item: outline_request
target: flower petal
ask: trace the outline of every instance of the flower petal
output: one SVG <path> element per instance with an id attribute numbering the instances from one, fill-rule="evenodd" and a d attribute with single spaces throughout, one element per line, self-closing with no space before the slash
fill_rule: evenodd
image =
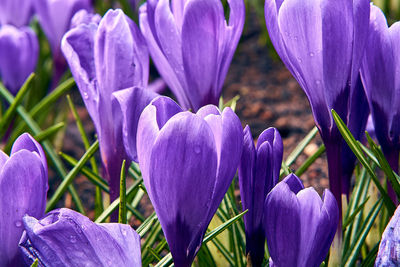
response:
<path id="1" fill-rule="evenodd" d="M 217 200 L 212 198 L 217 170 L 217 154 L 213 134 L 207 123 L 197 116 L 188 112 L 182 112 L 171 118 L 161 130 L 155 142 L 151 152 L 150 169 L 151 199 L 164 232 L 176 265 L 191 263 L 200 247 L 203 237 L 211 218 L 207 218 L 210 207 Z"/>

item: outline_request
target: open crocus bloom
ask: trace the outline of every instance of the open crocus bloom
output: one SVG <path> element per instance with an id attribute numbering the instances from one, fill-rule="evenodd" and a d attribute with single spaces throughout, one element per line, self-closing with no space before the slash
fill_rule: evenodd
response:
<path id="1" fill-rule="evenodd" d="M 143 88 L 147 87 L 149 71 L 149 59 L 145 42 L 137 26 L 120 10 L 110 10 L 104 16 L 98 25 L 91 20 L 88 24 L 82 23 L 68 32 L 64 37 L 62 44 L 63 51 L 79 89 L 88 111 L 93 121 L 99 138 L 101 155 L 107 178 L 109 182 L 111 199 L 119 197 L 119 183 L 122 161 L 127 158 L 127 152 L 135 161 L 136 148 L 131 146 L 129 150 L 125 152 L 123 137 L 123 117 L 129 121 L 126 127 L 131 127 L 135 128 L 140 114 L 144 107 L 157 95 Z"/>
<path id="2" fill-rule="evenodd" d="M 10 157 L 0 150 L 0 266 L 20 266 L 22 263 L 22 259 L 18 249 L 18 243 L 21 237 L 23 230 L 23 225 L 22 218 L 26 214 L 40 218 L 44 215 L 46 203 L 46 196 L 48 188 L 48 176 L 47 165 L 45 155 L 41 147 L 29 134 L 24 133 L 14 142 Z"/>
<path id="3" fill-rule="evenodd" d="M 37 62 L 39 50 L 38 41 L 36 35 L 33 30 L 28 27 L 17 28 L 11 25 L 2 25 L 0 29 L 0 74 L 3 82 L 6 87 L 12 94 L 16 95 L 18 91 L 28 76 L 35 70 Z"/>
<path id="4" fill-rule="evenodd" d="M 326 147 L 328 163 L 330 188 L 339 204 L 341 215 L 341 193 L 348 194 L 348 176 L 344 176 L 342 170 L 342 138 L 333 120 L 331 113 L 332 108 L 336 111 L 346 124 L 350 123 L 351 113 L 355 110 L 369 110 L 365 101 L 352 100 L 357 95 L 361 95 L 353 91 L 358 90 L 363 93 L 356 84 L 359 77 L 359 71 L 368 36 L 368 24 L 370 8 L 370 0 L 265 0 L 265 19 L 270 38 L 277 52 L 287 67 L 305 92 L 310 103 L 316 124 Z M 353 133 L 364 132 L 367 116 L 357 119 L 364 122 L 359 124 L 360 129 L 355 129 Z"/>
<path id="5" fill-rule="evenodd" d="M 43 219 L 39 220 L 31 216 L 24 216 L 23 220 L 25 231 L 19 243 L 27 264 L 32 264 L 36 258 L 39 262 L 39 266 L 123 266 L 141 267 L 140 237 L 129 225 L 112 223 L 96 224 L 83 215 L 70 209 L 62 208 L 63 209 L 54 210 L 47 214 Z"/>
<path id="6" fill-rule="evenodd" d="M 376 267 L 383 266 L 391 267 L 400 266 L 400 206 L 398 206 L 393 216 L 387 226 L 382 236 L 381 242 L 379 246 L 379 249 L 375 264 Z"/>
<path id="7" fill-rule="evenodd" d="M 246 254 L 250 256 L 252 266 L 261 266 L 264 258 L 264 253 L 265 233 L 263 221 L 264 202 L 267 195 L 279 180 L 279 174 L 282 162 L 283 152 L 283 144 L 278 130 L 274 128 L 269 128 L 263 131 L 260 135 L 257 142 L 257 146 L 255 148 L 249 125 L 244 130 L 244 143 L 241 160 L 238 173 L 241 199 L 243 210 L 249 210 L 244 216 L 244 220 L 246 237 Z"/>
<path id="8" fill-rule="evenodd" d="M 220 96 L 225 77 L 243 29 L 245 9 L 243 0 L 229 0 L 230 11 L 229 18 L 229 23 L 225 20 L 224 9 L 220 0 L 172 0 L 170 5 L 170 0 L 150 0 L 140 7 L 140 26 L 148 45 L 151 56 L 159 72 L 169 87 L 174 93 L 183 109 L 191 109 L 195 111 L 207 104 L 217 104 Z"/>
<path id="9" fill-rule="evenodd" d="M 242 150 L 243 136 L 240 120 L 230 108 L 225 108 L 222 113 L 213 105 L 204 106 L 195 114 L 188 111 L 183 112 L 179 106 L 168 97 L 157 97 L 144 110 L 139 120 L 137 136 L 137 148 L 140 167 L 145 185 L 158 217 L 170 248 L 174 261 L 175 266 L 190 266 L 201 245 L 206 229 L 230 185 L 238 166 Z"/>
<path id="10" fill-rule="evenodd" d="M 323 201 L 313 188 L 304 189 L 302 182 L 297 176 L 291 174 L 282 181 L 276 185 L 268 195 L 265 201 L 264 219 L 268 248 L 270 255 L 270 265 L 277 266 L 317 267 L 321 264 L 327 254 L 334 237 L 338 223 L 339 217 L 339 212 L 337 203 L 334 197 L 330 191 L 326 189 L 323 195 Z"/>

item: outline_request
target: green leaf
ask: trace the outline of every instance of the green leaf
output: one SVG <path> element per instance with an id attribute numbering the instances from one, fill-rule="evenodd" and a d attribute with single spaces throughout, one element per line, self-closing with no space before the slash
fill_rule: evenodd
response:
<path id="1" fill-rule="evenodd" d="M 139 234 L 142 239 L 144 236 L 158 219 L 154 211 L 138 228 L 137 230 L 136 230 L 138 234 Z"/>
<path id="2" fill-rule="evenodd" d="M 3 136 L 6 131 L 7 131 L 8 127 L 16 113 L 17 108 L 21 103 L 27 93 L 31 87 L 31 83 L 36 74 L 32 73 L 31 73 L 24 83 L 14 99 L 4 115 L 0 121 L 0 136 Z"/>
<path id="3" fill-rule="evenodd" d="M 121 169 L 120 180 L 120 194 L 119 213 L 119 217 L 118 222 L 124 224 L 128 223 L 127 222 L 127 215 L 126 204 L 127 206 L 126 199 L 126 177 L 125 168 L 126 160 L 123 160 Z"/>
<path id="4" fill-rule="evenodd" d="M 370 267 L 374 266 L 374 263 L 376 259 L 377 254 L 379 247 L 380 242 L 378 242 L 371 250 L 362 262 L 361 265 L 361 267 Z"/>
<path id="5" fill-rule="evenodd" d="M 378 201 L 377 201 L 367 216 L 365 221 L 362 226 L 355 240 L 355 241 L 347 252 L 343 262 L 345 263 L 344 266 L 353 266 L 355 263 L 358 257 L 358 255 L 370 230 L 373 225 L 376 218 L 383 204 L 382 199 L 382 198 Z"/>
<path id="6" fill-rule="evenodd" d="M 317 127 L 314 127 L 298 145 L 289 155 L 286 159 L 284 165 L 284 166 L 288 166 L 288 167 L 293 164 L 298 157 L 303 151 L 305 148 L 312 140 L 316 135 L 318 131 Z M 283 169 L 282 171 L 281 169 L 280 176 L 283 174 Z"/>
<path id="7" fill-rule="evenodd" d="M 42 141 L 47 139 L 51 136 L 58 132 L 60 129 L 64 128 L 65 124 L 64 122 L 60 122 L 50 127 L 45 130 L 41 131 L 41 132 L 34 136 L 34 139 L 39 142 L 43 142 Z"/>
<path id="8" fill-rule="evenodd" d="M 223 105 L 223 108 L 228 107 L 229 107 L 234 111 L 235 111 L 237 103 L 237 102 L 240 98 L 240 95 L 237 95 L 231 99 Z"/>
<path id="9" fill-rule="evenodd" d="M 296 176 L 300 177 L 311 165 L 311 164 L 315 162 L 316 159 L 320 157 L 325 151 L 325 147 L 323 143 L 314 154 L 307 158 L 307 160 L 300 166 L 296 172 L 295 171 Z"/>
<path id="10" fill-rule="evenodd" d="M 369 199 L 369 195 L 362 204 L 358 206 L 355 210 L 346 220 L 343 224 L 342 228 L 343 230 L 344 231 L 350 223 L 352 223 L 357 214 L 360 212 L 368 201 Z"/>
<path id="11" fill-rule="evenodd" d="M 241 218 L 249 210 L 245 210 L 245 211 L 235 216 L 213 230 L 207 233 L 204 238 L 202 243 L 204 244 L 210 241 L 215 238 L 215 237 L 226 229 Z M 172 261 L 172 257 L 171 253 L 168 253 L 162 260 L 155 265 L 155 267 L 167 266 L 168 265 L 173 262 Z"/>
<path id="12" fill-rule="evenodd" d="M 38 261 L 37 257 L 35 260 L 31 265 L 31 267 L 37 267 L 39 262 Z"/>
<path id="13" fill-rule="evenodd" d="M 392 201 L 385 190 L 380 183 L 380 182 L 373 170 L 369 164 L 367 159 L 363 153 L 361 148 L 347 127 L 343 122 L 337 113 L 332 109 L 332 114 L 336 124 L 345 141 L 353 152 L 360 162 L 367 170 L 375 184 L 383 198 L 385 205 L 391 214 L 393 214 L 396 208 Z"/>
<path id="14" fill-rule="evenodd" d="M 57 188 L 55 192 L 47 204 L 46 211 L 47 212 L 51 211 L 54 208 L 58 201 L 60 199 L 67 189 L 67 187 L 71 184 L 73 180 L 87 161 L 92 157 L 99 147 L 99 143 L 97 139 L 93 144 L 85 153 L 75 166 L 67 175 L 60 185 Z"/>

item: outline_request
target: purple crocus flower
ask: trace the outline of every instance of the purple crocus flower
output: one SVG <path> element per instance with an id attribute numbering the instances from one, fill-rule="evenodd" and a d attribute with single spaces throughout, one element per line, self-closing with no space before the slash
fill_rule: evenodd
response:
<path id="1" fill-rule="evenodd" d="M 225 108 L 222 113 L 213 105 L 204 106 L 195 114 L 188 111 L 183 112 L 179 106 L 168 97 L 157 97 L 144 110 L 139 120 L 137 136 L 137 148 L 140 167 L 145 185 L 158 217 L 170 248 L 175 267 L 190 266 L 201 245 L 206 229 L 231 183 L 239 163 L 243 144 L 243 135 L 240 120 L 230 108 Z"/>
<path id="2" fill-rule="evenodd" d="M 381 242 L 379 246 L 379 249 L 375 264 L 376 267 L 393 267 L 400 266 L 400 206 L 398 206 L 393 216 L 389 222 L 382 236 Z"/>
<path id="3" fill-rule="evenodd" d="M 263 221 L 264 202 L 267 195 L 279 180 L 279 174 L 282 162 L 283 154 L 283 144 L 278 130 L 274 128 L 269 128 L 263 131 L 260 135 L 257 142 L 257 147 L 255 147 L 249 126 L 244 129 L 244 143 L 238 175 L 239 179 L 240 192 L 243 210 L 249 209 L 244 216 L 244 220 L 246 237 L 246 253 L 250 258 L 252 266 L 261 266 L 264 256 L 265 231 Z"/>
<path id="4" fill-rule="evenodd" d="M 80 25 L 81 24 L 87 24 L 94 23 L 98 25 L 101 19 L 101 16 L 98 14 L 96 14 L 89 12 L 85 9 L 82 9 L 75 13 L 71 20 L 71 29 L 76 27 Z"/>
<path id="5" fill-rule="evenodd" d="M 110 186 L 110 194 L 112 200 L 119 196 L 119 187 L 120 173 L 122 162 L 126 157 L 123 141 L 122 121 L 124 116 L 130 119 L 136 116 L 131 112 L 137 112 L 135 121 L 137 122 L 142 109 L 151 101 L 155 94 L 147 90 L 141 89 L 146 87 L 148 82 L 149 60 L 145 42 L 137 26 L 120 10 L 109 10 L 98 25 L 92 22 L 88 24 L 81 24 L 67 33 L 64 37 L 62 44 L 62 49 L 70 67 L 88 111 L 94 123 L 98 135 L 102 160 Z M 135 148 L 130 147 L 128 154 L 135 154 Z M 136 127 L 135 124 L 126 127 Z"/>
<path id="6" fill-rule="evenodd" d="M 140 27 L 149 47 L 150 54 L 160 74 L 173 92 L 184 109 L 191 109 L 195 111 L 207 104 L 218 104 L 224 80 L 242 31 L 244 23 L 245 9 L 243 0 L 229 0 L 230 9 L 229 24 L 225 19 L 223 6 L 220 0 L 179 0 L 171 1 L 171 6 L 169 0 L 151 0 L 141 6 L 139 12 Z"/>
<path id="7" fill-rule="evenodd" d="M 34 32 L 28 27 L 17 28 L 11 25 L 4 25 L 0 27 L 0 74 L 4 84 L 11 93 L 15 95 L 28 77 L 35 70 L 38 57 L 38 41 Z"/>
<path id="8" fill-rule="evenodd" d="M 367 46 L 365 56 L 362 63 L 361 72 L 371 112 L 375 127 L 375 134 L 390 165 L 394 171 L 398 173 L 399 169 L 400 133 L 400 107 L 399 103 L 400 91 L 400 84 L 398 78 L 400 67 L 399 57 L 400 26 L 400 22 L 394 23 L 389 29 L 385 17 L 382 11 L 377 7 L 372 5 L 370 17 L 370 32 Z M 390 186 L 389 194 L 394 201 L 396 200 L 396 195 Z"/>
<path id="9" fill-rule="evenodd" d="M 20 242 L 21 250 L 27 264 L 31 265 L 36 258 L 39 262 L 39 266 L 126 266 L 141 267 L 140 237 L 129 225 L 112 223 L 96 224 L 82 214 L 69 209 L 61 208 L 50 212 L 43 219 L 38 220 L 32 216 L 25 215 L 23 219 L 25 230 Z"/>
<path id="10" fill-rule="evenodd" d="M 52 51 L 54 68 L 53 79 L 53 83 L 52 87 L 56 86 L 67 66 L 67 65 L 61 51 L 61 41 L 64 35 L 70 28 L 72 18 L 76 12 L 82 9 L 90 10 L 92 9 L 91 0 L 35 0 L 35 11 L 38 17 L 39 22 L 49 42 Z"/>
<path id="11" fill-rule="evenodd" d="M 309 100 L 316 124 L 326 147 L 329 171 L 330 187 L 341 208 L 341 194 L 348 192 L 348 188 L 342 192 L 342 146 L 340 145 L 343 140 L 332 118 L 331 109 L 335 110 L 344 121 L 348 124 L 351 111 L 364 109 L 361 105 L 362 101 L 352 101 L 359 74 L 359 70 L 368 35 L 368 25 L 370 4 L 368 0 L 340 0 L 336 1 L 326 0 L 265 0 L 265 16 L 267 28 L 272 42 L 282 60 L 304 90 Z M 355 103 L 356 107 L 349 107 Z"/>
<path id="12" fill-rule="evenodd" d="M 16 27 L 22 27 L 28 25 L 33 14 L 33 0 L 0 0 L 0 25 L 10 24 Z"/>
<path id="13" fill-rule="evenodd" d="M 270 266 L 319 267 L 327 254 L 334 237 L 339 221 L 339 211 L 337 203 L 332 193 L 326 189 L 323 195 L 323 201 L 313 188 L 304 189 L 302 182 L 296 175 L 291 174 L 282 181 L 276 185 L 268 195 L 265 201 L 264 214 L 264 219 L 268 249 L 270 256 Z"/>
<path id="14" fill-rule="evenodd" d="M 24 133 L 14 143 L 11 152 L 9 156 L 0 150 L 0 266 L 22 266 L 22 259 L 18 249 L 18 245 L 23 229 L 22 217 L 26 214 L 40 218 L 44 215 L 46 203 L 46 196 L 48 188 L 48 178 L 46 158 L 41 146 L 28 134 Z"/>

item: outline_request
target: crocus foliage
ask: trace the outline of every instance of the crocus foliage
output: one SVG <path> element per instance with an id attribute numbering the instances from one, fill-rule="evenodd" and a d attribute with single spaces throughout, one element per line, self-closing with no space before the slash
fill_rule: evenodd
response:
<path id="1" fill-rule="evenodd" d="M 327 254 L 334 237 L 337 227 L 339 219 L 339 211 L 337 203 L 334 196 L 329 190 L 325 189 L 322 201 L 318 194 L 312 187 L 305 189 L 300 179 L 292 173 L 282 181 L 276 185 L 268 195 L 265 201 L 264 214 L 264 219 L 268 249 L 270 256 L 270 266 L 278 266 L 319 267 Z"/>
<path id="2" fill-rule="evenodd" d="M 389 28 L 385 17 L 382 11 L 377 7 L 372 5 L 370 19 L 370 32 L 365 55 L 362 65 L 361 72 L 375 128 L 375 133 L 385 155 L 394 170 L 398 173 L 398 165 L 400 146 L 400 81 L 399 77 L 400 65 L 400 23 L 396 22 Z"/>
<path id="3" fill-rule="evenodd" d="M 305 92 L 310 102 L 315 121 L 326 147 L 328 160 L 330 187 L 341 208 L 341 193 L 347 193 L 348 189 L 342 189 L 342 172 L 341 168 L 342 158 L 341 144 L 342 138 L 332 118 L 331 109 L 335 110 L 346 124 L 352 110 L 366 110 L 361 105 L 366 101 L 352 101 L 359 76 L 359 70 L 368 35 L 368 26 L 370 5 L 369 0 L 340 0 L 336 1 L 326 0 L 265 0 L 265 19 L 270 38 L 277 52 L 287 67 L 291 72 Z M 354 104 L 357 107 L 349 107 Z M 365 122 L 359 125 L 365 126 Z M 350 184 L 346 180 L 345 185 Z"/>
<path id="4" fill-rule="evenodd" d="M 23 231 L 23 225 L 22 218 L 26 214 L 40 218 L 44 215 L 46 203 L 46 196 L 48 188 L 48 178 L 47 165 L 45 155 L 41 147 L 30 135 L 25 133 L 23 134 L 14 142 L 10 156 L 0 151 L 0 248 L 0 266 L 21 266 L 22 259 L 18 249 L 18 243 Z"/>
<path id="5" fill-rule="evenodd" d="M 3 83 L 10 92 L 15 95 L 23 84 L 27 77 L 35 70 L 38 57 L 38 41 L 35 33 L 30 28 L 26 27 L 17 28 L 11 25 L 3 25 L 0 29 L 0 73 Z"/>
<path id="6" fill-rule="evenodd" d="M 139 21 L 142 32 L 145 37 L 153 60 L 159 72 L 169 87 L 176 96 L 181 106 L 185 109 L 191 109 L 195 111 L 207 104 L 217 104 L 220 96 L 225 77 L 243 29 L 245 9 L 243 0 L 229 0 L 230 11 L 229 16 L 229 22 L 225 21 L 224 9 L 220 0 L 175 0 L 171 1 L 167 0 L 150 0 L 140 7 Z"/>
<path id="7" fill-rule="evenodd" d="M 61 43 L 63 36 L 70 28 L 71 24 L 71 20 L 75 13 L 81 9 L 85 9 L 89 11 L 92 9 L 91 0 L 34 0 L 35 13 L 36 13 L 40 24 L 49 42 L 53 56 L 53 84 L 57 84 L 66 67 L 66 63 L 61 51 Z"/>
<path id="8" fill-rule="evenodd" d="M 8 24 L 12 25 L 16 27 L 22 27 L 28 25 L 29 22 L 33 14 L 34 9 L 33 6 L 33 0 L 0 0 L 0 25 Z"/>
<path id="9" fill-rule="evenodd" d="M 400 266 L 400 206 L 398 206 L 393 216 L 389 222 L 382 236 L 381 242 L 379 246 L 379 249 L 375 264 L 376 267 L 383 266 L 391 267 Z"/>
<path id="10" fill-rule="evenodd" d="M 141 267 L 140 237 L 129 225 L 112 223 L 96 224 L 82 214 L 66 208 L 62 208 L 50 212 L 43 219 L 38 220 L 32 216 L 24 215 L 23 224 L 25 231 L 20 242 L 21 251 L 27 264 L 31 265 L 36 258 L 39 262 L 39 266 L 124 266 Z"/>
<path id="11" fill-rule="evenodd" d="M 145 42 L 137 26 L 120 10 L 109 10 L 98 24 L 91 22 L 87 24 L 83 23 L 68 32 L 64 37 L 62 44 L 62 49 L 72 72 L 88 111 L 94 123 L 99 138 L 101 155 L 107 178 L 110 184 L 111 199 L 118 198 L 120 173 L 122 161 L 127 158 L 124 146 L 122 128 L 123 117 L 127 115 L 129 120 L 134 120 L 135 115 L 130 113 L 138 111 L 136 123 L 142 110 L 155 95 L 148 90 L 139 91 L 147 86 L 149 67 L 149 59 Z M 130 147 L 129 154 L 135 154 L 135 148 Z M 129 121 L 126 127 L 130 127 L 133 122 Z M 119 90 L 117 97 L 113 94 Z"/>
<path id="12" fill-rule="evenodd" d="M 188 111 L 183 111 L 174 101 L 166 97 L 157 97 L 144 110 L 139 120 L 137 136 L 137 147 L 139 162 L 144 182 L 160 222 L 174 260 L 175 267 L 190 266 L 201 245 L 206 229 L 230 185 L 239 163 L 243 142 L 243 135 L 240 120 L 230 108 L 225 108 L 222 113 L 213 105 L 204 106 L 195 114 Z"/>
<path id="13" fill-rule="evenodd" d="M 279 180 L 279 174 L 281 166 L 283 154 L 283 144 L 278 130 L 274 128 L 269 128 L 263 131 L 260 135 L 257 142 L 257 147 L 255 147 L 249 125 L 244 128 L 244 144 L 238 174 L 241 198 L 243 210 L 249 210 L 244 216 L 244 220 L 246 237 L 246 254 L 250 256 L 252 266 L 261 266 L 264 256 L 265 231 L 263 222 L 264 202 L 267 195 Z"/>

